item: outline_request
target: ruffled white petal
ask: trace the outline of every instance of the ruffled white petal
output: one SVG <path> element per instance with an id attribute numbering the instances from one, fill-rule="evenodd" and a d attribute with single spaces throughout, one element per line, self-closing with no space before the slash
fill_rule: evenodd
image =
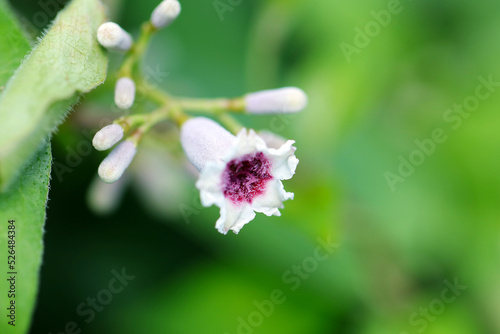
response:
<path id="1" fill-rule="evenodd" d="M 220 213 L 220 217 L 216 223 L 216 227 L 219 232 L 225 235 L 230 230 L 237 234 L 243 226 L 255 218 L 256 214 L 252 208 L 249 204 L 235 205 L 229 201 L 225 201 L 225 205 L 221 206 Z"/>
<path id="2" fill-rule="evenodd" d="M 283 180 L 287 180 L 291 178 L 294 174 L 299 161 L 294 155 L 296 148 L 292 146 L 295 142 L 293 140 L 289 140 L 283 145 L 278 149 L 267 149 L 267 155 L 271 157 L 272 163 L 272 172 L 273 176 L 279 179 Z"/>
<path id="3" fill-rule="evenodd" d="M 269 181 L 266 185 L 266 192 L 260 196 L 255 198 L 252 203 L 252 208 L 257 212 L 263 213 L 268 216 L 274 215 L 279 216 L 282 214 L 278 210 L 284 207 L 282 202 L 285 198 L 282 191 L 283 187 L 282 182 L 276 179 L 274 179 Z"/>
<path id="4" fill-rule="evenodd" d="M 237 157 L 256 152 L 261 151 L 267 150 L 267 146 L 265 142 L 256 134 L 254 130 L 250 130 L 247 134 L 247 129 L 244 128 L 237 134 L 235 143 L 233 144 L 233 148 L 230 153 L 225 157 L 224 161 L 229 161 Z"/>

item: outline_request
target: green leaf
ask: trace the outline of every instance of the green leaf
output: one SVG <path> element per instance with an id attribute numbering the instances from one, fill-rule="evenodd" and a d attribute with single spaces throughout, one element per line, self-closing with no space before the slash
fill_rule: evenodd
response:
<path id="1" fill-rule="evenodd" d="M 16 316 L 14 326 L 7 324 L 12 319 L 6 318 L 0 324 L 0 333 L 24 333 L 28 331 L 35 302 L 38 283 L 38 273 L 40 265 L 42 252 L 42 231 L 45 218 L 45 210 L 47 198 L 51 163 L 50 142 L 47 141 L 33 159 L 27 165 L 22 175 L 13 185 L 8 193 L 0 194 L 0 242 L 6 257 L 10 255 L 9 250 L 15 258 L 7 258 L 2 269 L 4 273 L 15 272 L 15 296 L 9 294 L 11 284 L 7 279 L 10 275 L 4 279 L 0 280 L 0 304 L 6 309 L 11 305 L 10 300 L 14 301 Z M 30 43 L 24 36 L 15 18 L 4 0 L 0 0 L 0 55 L 0 61 L 3 65 L 0 71 L 0 86 L 3 86 L 12 75 L 30 48 Z M 9 221 L 15 219 L 15 234 L 11 232 L 12 238 L 9 238 Z M 8 260 L 14 260 L 12 270 L 8 265 Z M 6 310 L 6 315 L 10 313 L 10 310 Z M 19 261 L 22 256 L 23 261 Z M 16 242 L 15 246 L 11 243 Z"/>
<path id="2" fill-rule="evenodd" d="M 22 172 L 23 177 L 17 179 L 8 193 L 0 194 L 0 251 L 3 255 L 1 268 L 2 276 L 0 283 L 0 304 L 2 308 L 2 320 L 0 324 L 0 333 L 26 333 L 29 329 L 37 293 L 39 274 L 39 268 L 41 263 L 43 228 L 45 217 L 45 210 L 49 186 L 51 159 L 50 143 L 46 142 L 43 147 L 28 164 Z M 11 311 L 5 309 L 11 305 L 11 300 L 15 301 L 15 326 L 9 325 L 7 316 Z M 15 220 L 15 237 L 10 238 L 8 232 L 14 230 L 9 225 L 9 220 Z M 15 275 L 14 290 L 7 279 Z M 10 250 L 15 251 L 14 258 L 8 258 Z M 11 291 L 15 290 L 15 296 L 8 297 Z M 12 268 L 7 263 L 13 260 L 15 261 Z M 6 274 L 13 271 L 18 274 Z M 15 246 L 11 243 L 15 242 Z"/>
<path id="3" fill-rule="evenodd" d="M 30 49 L 29 41 L 25 38 L 18 24 L 16 19 L 9 9 L 5 0 L 0 0 L 0 64 L 2 64 L 0 68 L 0 92 L 2 92 L 3 87 L 14 72 L 19 66 L 23 57 Z"/>
<path id="4" fill-rule="evenodd" d="M 3 93 L 0 97 L 0 190 L 5 190 L 27 162 L 40 147 L 45 140 L 62 121 L 67 114 L 70 106 L 77 102 L 81 93 L 88 92 L 104 81 L 107 68 L 107 58 L 103 50 L 98 44 L 96 38 L 97 27 L 105 20 L 103 7 L 99 0 L 74 0 L 57 16 L 52 26 L 8 82 Z"/>

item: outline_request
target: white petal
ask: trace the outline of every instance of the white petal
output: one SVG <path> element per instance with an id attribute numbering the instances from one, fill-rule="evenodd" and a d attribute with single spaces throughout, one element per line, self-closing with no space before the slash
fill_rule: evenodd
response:
<path id="1" fill-rule="evenodd" d="M 245 128 L 240 130 L 236 137 L 235 143 L 233 144 L 233 148 L 231 152 L 225 159 L 228 162 L 234 158 L 244 156 L 244 155 L 260 151 L 263 151 L 267 149 L 265 142 L 251 129 L 248 133 Z"/>
<path id="2" fill-rule="evenodd" d="M 288 141 L 284 138 L 272 132 L 263 130 L 264 131 L 259 131 L 258 135 L 263 139 L 266 144 L 268 148 L 278 149 L 279 148 Z"/>
<path id="3" fill-rule="evenodd" d="M 221 206 L 220 214 L 220 218 L 216 221 L 216 228 L 220 233 L 225 234 L 230 230 L 237 234 L 243 226 L 255 218 L 255 213 L 249 204 L 235 205 L 229 201 L 225 201 L 225 204 Z"/>
<path id="4" fill-rule="evenodd" d="M 252 208 L 257 212 L 261 212 L 269 216 L 273 215 L 280 216 L 281 214 L 278 209 L 282 209 L 284 207 L 282 202 L 289 199 L 293 199 L 294 194 L 286 192 L 284 189 L 282 182 L 276 179 L 274 179 L 269 181 L 266 185 L 266 192 L 260 196 L 255 198 L 252 203 Z"/>
<path id="5" fill-rule="evenodd" d="M 294 174 L 299 161 L 294 154 L 296 148 L 292 146 L 295 142 L 293 140 L 289 140 L 283 145 L 278 149 L 267 149 L 266 155 L 272 159 L 272 173 L 273 177 L 283 180 L 290 179 Z"/>
<path id="6" fill-rule="evenodd" d="M 224 158 L 232 149 L 235 137 L 220 125 L 216 122 L 210 119 L 202 117 L 198 117 L 187 120 L 182 126 L 180 138 L 182 146 L 188 158 L 195 167 L 200 171 L 204 168 L 207 163 L 212 160 L 218 160 Z"/>
<path id="7" fill-rule="evenodd" d="M 223 205 L 224 201 L 224 196 L 221 188 L 222 176 L 225 166 L 224 162 L 216 161 L 209 161 L 206 165 L 200 174 L 198 181 L 196 182 L 196 186 L 200 191 L 200 197 L 202 205 L 208 207 L 214 204 L 219 206 Z"/>

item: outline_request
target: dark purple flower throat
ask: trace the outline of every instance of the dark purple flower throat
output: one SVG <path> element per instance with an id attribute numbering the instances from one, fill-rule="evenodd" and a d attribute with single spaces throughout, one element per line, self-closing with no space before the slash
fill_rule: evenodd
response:
<path id="1" fill-rule="evenodd" d="M 266 189 L 266 183 L 273 178 L 271 174 L 271 163 L 262 152 L 258 152 L 245 155 L 236 159 L 231 160 L 227 165 L 222 175 L 222 187 L 224 196 L 236 204 L 246 202 L 251 204 L 254 198 L 264 193 Z"/>

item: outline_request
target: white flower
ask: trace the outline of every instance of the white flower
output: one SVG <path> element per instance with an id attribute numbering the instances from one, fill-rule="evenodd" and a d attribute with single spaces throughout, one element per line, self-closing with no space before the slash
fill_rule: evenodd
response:
<path id="1" fill-rule="evenodd" d="M 261 91 L 245 95 L 245 110 L 250 113 L 256 114 L 277 113 L 292 113 L 302 111 L 307 105 L 308 99 L 306 94 L 301 89 L 294 87 L 286 87 L 277 89 Z"/>
<path id="2" fill-rule="evenodd" d="M 156 7 L 152 13 L 151 18 L 151 23 L 155 28 L 160 29 L 168 25 L 177 18 L 180 13 L 181 9 L 180 3 L 176 0 L 164 0 Z"/>
<path id="3" fill-rule="evenodd" d="M 135 98 L 136 88 L 135 84 L 133 80 L 127 77 L 121 77 L 116 81 L 114 100 L 117 107 L 123 110 L 129 109 L 133 105 Z"/>
<path id="4" fill-rule="evenodd" d="M 218 231 L 225 234 L 230 230 L 238 233 L 242 227 L 256 217 L 254 212 L 261 212 L 268 216 L 281 214 L 279 209 L 283 208 L 283 201 L 293 198 L 294 194 L 285 191 L 281 180 L 286 180 L 292 178 L 299 160 L 294 155 L 296 148 L 292 146 L 295 142 L 290 140 L 277 149 L 269 148 L 263 140 L 252 130 L 242 129 L 235 138 L 232 134 L 228 143 L 228 132 L 213 121 L 203 118 L 195 118 L 186 122 L 181 133 L 181 141 L 190 161 L 196 161 L 195 165 L 202 166 L 201 173 L 196 185 L 199 190 L 202 204 L 207 207 L 214 204 L 220 207 L 220 217 L 215 224 Z M 205 155 L 203 151 L 208 148 L 212 152 L 210 156 Z M 221 145 L 217 144 L 217 138 L 222 138 Z M 207 142 L 205 138 L 212 138 L 212 142 Z"/>
<path id="5" fill-rule="evenodd" d="M 114 51 L 123 52 L 127 51 L 131 48 L 133 41 L 131 36 L 123 29 L 117 24 L 113 22 L 106 22 L 99 27 L 97 33 L 97 39 L 101 45 L 109 50 Z"/>
<path id="6" fill-rule="evenodd" d="M 106 126 L 97 132 L 93 138 L 92 144 L 96 150 L 103 151 L 109 149 L 122 139 L 123 135 L 124 135 L 124 131 L 122 127 L 116 124 L 113 124 Z"/>

